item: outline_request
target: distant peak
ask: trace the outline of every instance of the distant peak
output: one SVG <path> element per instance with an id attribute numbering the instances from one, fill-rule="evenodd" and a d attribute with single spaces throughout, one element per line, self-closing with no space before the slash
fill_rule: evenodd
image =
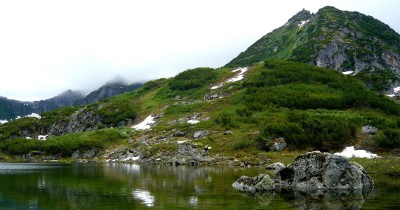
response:
<path id="1" fill-rule="evenodd" d="M 288 22 L 295 23 L 302 21 L 305 21 L 311 19 L 313 15 L 310 11 L 304 9 L 300 11 L 291 18 L 288 21 Z"/>
<path id="2" fill-rule="evenodd" d="M 340 10 L 332 6 L 326 6 L 320 9 L 319 10 L 318 12 L 323 11 L 340 11 Z"/>

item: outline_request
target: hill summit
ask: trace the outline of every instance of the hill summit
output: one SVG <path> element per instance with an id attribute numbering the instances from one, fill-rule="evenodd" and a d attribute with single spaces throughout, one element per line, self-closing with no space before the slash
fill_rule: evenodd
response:
<path id="1" fill-rule="evenodd" d="M 253 64 L 258 63 L 270 58 L 290 60 L 336 70 L 342 72 L 347 72 L 355 74 L 371 88 L 379 92 L 392 93 L 394 86 L 399 86 L 400 64 L 400 35 L 387 25 L 372 17 L 356 12 L 342 11 L 332 7 L 328 6 L 320 9 L 315 15 L 304 9 L 289 19 L 287 23 L 279 28 L 265 35 L 226 65 L 229 66 L 247 66 Z"/>

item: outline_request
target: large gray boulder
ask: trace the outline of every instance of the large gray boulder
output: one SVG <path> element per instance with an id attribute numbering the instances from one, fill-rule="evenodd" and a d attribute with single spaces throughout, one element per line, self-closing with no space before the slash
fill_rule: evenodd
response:
<path id="1" fill-rule="evenodd" d="M 269 177 L 269 175 L 264 174 L 260 174 L 259 176 L 253 177 L 243 176 L 241 177 L 236 181 L 232 184 L 232 187 L 240 191 L 245 192 L 254 193 L 258 192 L 271 191 L 275 189 L 275 185 L 273 180 Z"/>
<path id="2" fill-rule="evenodd" d="M 309 152 L 296 158 L 292 165 L 290 165 L 276 173 L 275 182 L 283 188 L 287 188 L 305 192 L 325 192 L 329 190 L 349 191 L 365 193 L 369 192 L 373 187 L 373 182 L 370 176 L 367 175 L 363 167 L 359 164 L 350 162 L 344 157 L 328 153 L 324 153 L 317 151 Z"/>

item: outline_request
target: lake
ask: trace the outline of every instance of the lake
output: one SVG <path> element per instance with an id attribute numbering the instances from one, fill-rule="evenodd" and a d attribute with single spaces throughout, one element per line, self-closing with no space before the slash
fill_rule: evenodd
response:
<path id="1" fill-rule="evenodd" d="M 333 193 L 315 197 L 297 192 L 280 192 L 251 195 L 241 193 L 232 188 L 231 184 L 242 175 L 254 176 L 266 171 L 260 168 L 198 167 L 152 166 L 116 163 L 92 164 L 84 164 L 0 163 L 0 209 L 131 209 L 269 209 L 391 209 L 400 208 L 400 178 L 394 178 L 384 175 L 372 175 L 375 182 L 375 190 L 366 196 L 340 195 Z"/>

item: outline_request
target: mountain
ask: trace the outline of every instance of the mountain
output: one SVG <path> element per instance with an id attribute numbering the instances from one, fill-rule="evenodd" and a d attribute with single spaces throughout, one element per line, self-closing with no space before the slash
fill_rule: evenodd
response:
<path id="1" fill-rule="evenodd" d="M 0 119 L 6 119 L 8 120 L 16 118 L 18 116 L 24 116 L 28 115 L 32 113 L 40 113 L 45 112 L 62 107 L 74 105 L 75 102 L 83 98 L 83 94 L 78 91 L 67 90 L 59 95 L 49 99 L 37 101 L 29 102 L 25 102 L 16 100 L 8 99 L 4 97 L 0 97 Z"/>
<path id="2" fill-rule="evenodd" d="M 372 17 L 356 12 L 341 11 L 333 7 L 328 6 L 320 9 L 315 15 L 304 9 L 288 20 L 286 24 L 262 37 L 247 49 L 226 65 L 229 66 L 246 66 L 261 62 L 268 58 L 283 59 L 306 63 L 343 72 L 347 72 L 351 71 L 369 87 L 379 92 L 391 93 L 393 88 L 400 85 L 400 35 L 387 25 Z"/>
<path id="3" fill-rule="evenodd" d="M 83 99 L 79 100 L 74 104 L 77 105 L 84 105 L 96 102 L 102 99 L 107 98 L 121 94 L 127 92 L 134 90 L 142 86 L 144 84 L 138 83 L 129 84 L 129 85 L 122 81 L 116 81 L 114 82 L 110 82 L 106 84 L 98 89 L 90 93 L 85 97 Z"/>
<path id="4" fill-rule="evenodd" d="M 394 66 L 384 60 L 379 52 L 396 54 L 396 47 L 386 45 L 396 39 L 386 40 L 385 26 L 382 30 L 383 34 L 378 34 L 375 29 L 362 28 L 356 20 L 366 18 L 374 23 L 379 23 L 372 18 L 353 12 L 343 12 L 328 6 L 314 15 L 304 10 L 292 17 L 286 25 L 268 34 L 222 69 L 198 68 L 186 70 L 171 78 L 150 81 L 135 90 L 86 105 L 66 107 L 42 113 L 40 119 L 29 117 L 13 120 L 0 126 L 0 152 L 15 157 L 28 157 L 39 156 L 43 159 L 48 158 L 94 157 L 96 152 L 101 151 L 97 157 L 102 160 L 141 161 L 145 163 L 188 164 L 216 163 L 238 165 L 256 165 L 268 161 L 278 153 L 269 153 L 285 148 L 290 151 L 307 150 L 338 151 L 349 145 L 371 150 L 398 153 L 400 149 L 400 130 L 399 125 L 400 105 L 394 100 L 368 88 L 360 80 L 360 73 L 377 85 L 387 72 L 391 72 L 397 77 Z M 359 56 L 359 43 L 368 43 L 370 37 L 377 37 L 369 52 L 377 56 L 376 60 L 363 60 Z M 334 66 L 317 67 L 323 65 L 341 63 L 336 58 L 353 59 L 355 63 L 347 67 L 340 64 L 337 70 Z M 36 138 L 40 135 L 48 135 L 49 141 L 32 141 L 25 138 Z M 346 75 L 339 71 L 355 70 L 356 65 L 360 68 L 355 76 Z M 371 66 L 369 70 L 361 68 L 360 61 Z M 352 48 L 356 54 L 352 58 L 346 57 Z M 264 49 L 272 46 L 272 52 Z M 393 69 L 379 68 L 385 65 Z M 335 52 L 331 57 L 329 48 Z M 306 54 L 306 45 L 311 53 Z M 347 50 L 340 47 L 351 46 Z M 345 18 L 343 23 L 337 20 Z M 334 31 L 334 27 L 343 28 Z M 339 27 L 339 23 L 347 28 Z M 316 36 L 318 30 L 323 30 Z M 319 60 L 319 64 L 312 61 Z"/>

